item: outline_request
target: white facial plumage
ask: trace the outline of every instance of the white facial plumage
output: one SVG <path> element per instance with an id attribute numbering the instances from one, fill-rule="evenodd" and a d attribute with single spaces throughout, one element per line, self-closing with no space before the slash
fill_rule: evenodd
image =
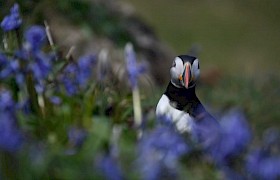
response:
<path id="1" fill-rule="evenodd" d="M 193 79 L 194 83 L 195 82 L 199 79 L 200 73 L 199 64 L 199 60 L 197 59 L 195 59 L 191 67 L 191 71 Z"/>

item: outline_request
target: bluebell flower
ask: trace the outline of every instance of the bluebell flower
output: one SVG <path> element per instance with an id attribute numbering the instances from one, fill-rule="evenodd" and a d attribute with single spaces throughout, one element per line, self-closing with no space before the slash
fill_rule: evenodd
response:
<path id="1" fill-rule="evenodd" d="M 225 158 L 229 156 L 233 156 L 237 155 L 243 151 L 247 146 L 250 142 L 252 137 L 250 128 L 244 115 L 241 111 L 231 111 L 223 117 L 220 123 L 222 128 L 222 135 L 221 148 L 219 152 L 217 152 L 218 156 L 220 156 L 220 158 Z"/>
<path id="2" fill-rule="evenodd" d="M 256 149 L 258 150 L 255 150 L 248 155 L 246 162 L 246 166 L 250 176 L 252 177 L 250 178 L 275 180 L 280 178 L 280 155 L 277 156 L 273 155 L 266 151 L 261 149 Z"/>
<path id="3" fill-rule="evenodd" d="M 1 28 L 5 31 L 7 32 L 8 31 L 14 30 L 19 28 L 20 27 L 22 23 L 22 19 L 21 19 L 19 10 L 19 6 L 18 4 L 14 4 L 12 8 L 10 10 L 10 14 L 4 17 L 4 18 L 1 23 Z"/>
<path id="4" fill-rule="evenodd" d="M 75 127 L 71 127 L 68 131 L 68 140 L 69 142 L 73 147 L 77 147 L 78 148 L 82 146 L 87 136 L 87 132 L 84 129 Z"/>
<path id="5" fill-rule="evenodd" d="M 51 53 L 45 53 L 41 50 L 45 40 L 45 33 L 43 27 L 37 26 L 33 26 L 26 31 L 25 36 L 26 42 L 22 49 L 15 51 L 15 59 L 22 61 L 22 65 L 17 72 L 13 74 L 15 77 L 19 85 L 22 85 L 26 79 L 26 75 L 32 74 L 33 79 L 37 93 L 42 93 L 45 89 L 46 83 L 50 74 L 52 71 L 54 59 L 54 55 Z"/>
<path id="6" fill-rule="evenodd" d="M 0 134 L 1 138 L 0 139 L 0 149 L 11 152 L 14 152 L 20 149 L 21 146 L 23 141 L 22 142 L 23 138 L 22 135 L 19 130 L 15 127 L 14 120 L 15 122 L 15 117 L 7 113 L 0 112 Z"/>
<path id="7" fill-rule="evenodd" d="M 23 100 L 17 103 L 16 105 L 16 109 L 24 113 L 25 114 L 29 114 L 31 113 L 31 109 L 30 104 L 31 103 L 30 99 L 26 99 L 24 100 Z"/>
<path id="8" fill-rule="evenodd" d="M 79 92 L 79 90 L 84 90 L 88 85 L 89 81 L 92 77 L 93 73 L 93 70 L 96 60 L 95 56 L 91 55 L 87 55 L 89 56 L 84 56 L 78 59 L 77 63 L 72 63 L 68 64 L 61 75 L 60 74 L 59 80 L 63 85 L 65 89 L 67 94 L 71 96 Z"/>
<path id="9" fill-rule="evenodd" d="M 61 99 L 57 96 L 52 96 L 51 98 L 50 96 L 50 100 L 49 98 L 50 102 L 52 102 L 52 103 L 57 105 L 61 103 Z"/>
<path id="10" fill-rule="evenodd" d="M 72 79 L 71 79 L 68 77 L 66 76 L 65 78 L 65 73 L 63 78 L 61 78 L 62 85 L 63 84 L 65 89 L 68 96 L 71 96 L 77 93 L 78 91 L 78 84 Z"/>
<path id="11" fill-rule="evenodd" d="M 37 51 L 40 50 L 46 41 L 46 35 L 45 28 L 42 26 L 31 26 L 26 32 L 25 30 L 24 36 L 26 40 L 26 41 L 30 47 L 33 51 Z"/>
<path id="12" fill-rule="evenodd" d="M 9 91 L 5 90 L 1 90 L 0 93 L 0 112 L 11 112 L 13 113 L 15 109 L 13 108 L 15 108 L 15 104 L 11 95 Z"/>
<path id="13" fill-rule="evenodd" d="M 7 58 L 4 54 L 1 53 L 0 56 L 0 77 L 1 79 L 5 79 L 6 77 L 10 75 L 10 70 L 11 72 L 10 68 L 6 68 L 9 66 L 9 62 Z"/>
<path id="14" fill-rule="evenodd" d="M 222 178 L 220 179 L 233 180 L 245 180 L 245 177 L 242 175 L 244 174 L 242 174 L 237 171 L 233 169 L 228 166 L 221 166 L 220 168 L 219 166 L 221 173 L 222 171 Z"/>
<path id="15" fill-rule="evenodd" d="M 201 139 L 202 147 L 213 160 L 219 165 L 223 165 L 227 164 L 229 159 L 238 155 L 244 150 L 249 143 L 251 139 L 251 131 L 245 117 L 241 111 L 234 110 L 223 116 L 220 122 L 220 126 L 215 125 L 217 124 L 207 119 L 203 119 L 198 121 L 195 121 L 194 126 L 194 135 L 198 134 L 200 137 L 197 139 Z"/>
<path id="16" fill-rule="evenodd" d="M 39 53 L 35 53 L 33 58 L 34 58 L 33 62 L 30 62 L 29 67 L 31 71 L 32 71 L 34 76 L 36 80 L 40 81 L 41 80 L 46 80 L 52 69 L 52 56 L 49 56 L 41 52 L 37 52 Z"/>
<path id="17" fill-rule="evenodd" d="M 250 176 L 250 178 L 263 179 L 279 179 L 280 177 L 280 153 L 279 155 L 280 149 L 280 133 L 278 129 L 274 128 L 269 128 L 263 133 L 263 137 L 262 142 L 260 146 L 250 151 L 246 159 L 246 167 L 248 172 Z"/>
<path id="18" fill-rule="evenodd" d="M 95 166 L 98 171 L 98 173 L 104 177 L 105 179 L 110 180 L 120 180 L 124 179 L 123 176 L 121 169 L 117 162 L 114 158 L 109 155 L 100 155 L 102 156 L 98 156 L 95 161 Z"/>
<path id="19" fill-rule="evenodd" d="M 96 60 L 95 56 L 91 55 L 87 55 L 89 56 L 84 56 L 78 59 L 77 63 L 78 63 L 79 72 L 77 77 L 78 79 L 79 84 L 81 87 L 85 87 L 87 85 L 88 81 L 91 77 L 93 73 L 93 68 L 95 64 Z"/>
<path id="20" fill-rule="evenodd" d="M 34 79 L 37 93 L 42 93 L 44 90 L 46 81 L 48 77 L 52 70 L 53 61 L 54 57 L 50 54 L 47 54 L 41 51 L 44 44 L 46 41 L 46 34 L 45 30 L 43 26 L 32 26 L 25 32 L 24 36 L 26 41 L 26 45 L 23 50 L 18 52 L 17 54 L 21 59 L 26 61 L 28 63 L 27 68 L 27 72 L 32 72 Z"/>
<path id="21" fill-rule="evenodd" d="M 136 60 L 136 55 L 134 51 L 133 47 L 131 43 L 127 43 L 125 47 L 125 54 L 126 66 L 128 74 L 130 84 L 133 90 L 136 86 L 137 88 L 138 80 L 139 76 L 145 72 L 146 68 L 143 64 L 138 64 Z"/>
<path id="22" fill-rule="evenodd" d="M 244 179 L 243 175 L 236 168 L 233 163 L 236 158 L 243 153 L 251 140 L 251 130 L 242 111 L 236 110 L 231 110 L 222 117 L 219 123 L 216 122 L 214 118 L 204 118 L 194 121 L 193 130 L 192 134 L 194 141 L 198 143 L 199 146 L 205 154 L 208 160 L 210 159 L 223 174 L 226 179 Z"/>
<path id="23" fill-rule="evenodd" d="M 17 74 L 21 74 L 19 73 L 20 71 L 20 66 L 18 60 L 14 59 L 8 59 L 5 55 L 1 54 L 0 55 L 0 79 L 4 79 L 14 76 L 16 76 Z"/>
<path id="24" fill-rule="evenodd" d="M 21 133 L 17 127 L 16 117 L 15 112 L 16 114 L 15 109 L 16 107 L 11 95 L 7 90 L 1 90 L 0 93 L 0 144 L 0 149 L 6 151 L 10 152 L 14 152 L 18 150 L 21 146 L 23 141 L 23 138 Z"/>
<path id="25" fill-rule="evenodd" d="M 174 122 L 172 121 L 171 117 L 169 117 L 165 115 L 159 115 L 161 116 L 157 116 L 157 121 L 158 123 L 164 125 L 169 126 L 171 126 L 169 127 L 174 126 Z"/>
<path id="26" fill-rule="evenodd" d="M 8 59 L 7 58 L 4 54 L 0 53 L 0 67 L 2 70 L 2 67 L 6 65 L 8 63 Z"/>
<path id="27" fill-rule="evenodd" d="M 264 149 L 271 150 L 271 149 L 276 150 L 279 152 L 280 152 L 280 133 L 278 129 L 273 127 L 268 129 L 263 133 L 262 146 Z"/>
<path id="28" fill-rule="evenodd" d="M 139 154 L 138 161 L 140 168 L 142 174 L 144 179 L 159 179 L 163 177 L 176 177 L 178 165 L 178 161 L 182 155 L 184 155 L 190 151 L 189 147 L 184 140 L 179 134 L 175 132 L 174 128 L 172 128 L 165 126 L 161 126 L 163 127 L 158 126 L 154 131 L 147 136 L 144 136 L 141 140 L 138 147 Z"/>
<path id="29" fill-rule="evenodd" d="M 33 79 L 37 93 L 41 93 L 45 90 L 46 82 L 49 76 L 52 71 L 52 67 L 54 58 L 53 54 L 47 54 L 41 51 L 41 49 L 46 39 L 46 35 L 43 27 L 39 26 L 33 26 L 25 32 L 26 45 L 21 49 L 16 51 L 14 59 L 7 59 L 4 55 L 0 55 L 0 79 L 14 78 L 19 86 L 20 87 L 25 84 L 26 78 L 30 73 L 33 75 Z"/>
<path id="30" fill-rule="evenodd" d="M 85 141 L 87 136 L 87 132 L 84 129 L 76 127 L 72 127 L 68 129 L 68 138 L 69 148 L 66 149 L 65 154 L 69 155 L 73 155 L 77 153 L 80 148 L 81 148 Z"/>
<path id="31" fill-rule="evenodd" d="M 79 72 L 77 64 L 71 63 L 70 64 L 69 63 L 65 69 L 64 69 L 62 74 L 60 74 L 59 79 L 59 81 L 63 84 L 64 88 L 66 91 L 67 95 L 71 96 L 77 93 L 78 89 L 79 89 L 79 85 L 77 79 L 77 75 Z"/>
<path id="32" fill-rule="evenodd" d="M 216 148 L 219 148 L 219 146 L 218 146 L 221 140 L 221 128 L 217 121 L 211 117 L 207 117 L 194 121 L 191 134 L 193 141 L 199 145 L 199 147 L 201 147 L 203 151 L 207 151 L 205 152 L 209 153 L 212 151 L 216 152 L 215 151 Z"/>

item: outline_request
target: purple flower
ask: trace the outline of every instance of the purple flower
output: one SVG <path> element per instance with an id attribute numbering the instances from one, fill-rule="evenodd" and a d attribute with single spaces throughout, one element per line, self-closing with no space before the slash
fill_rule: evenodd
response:
<path id="1" fill-rule="evenodd" d="M 15 103 L 14 103 L 11 95 L 8 91 L 4 90 L 1 90 L 0 93 L 0 144 L 0 149 L 10 152 L 14 152 L 18 150 L 21 147 L 23 138 L 20 132 L 17 127 L 16 117 L 15 112 Z"/>
<path id="2" fill-rule="evenodd" d="M 61 78 L 63 80 L 61 80 L 63 84 L 65 89 L 68 96 L 71 96 L 77 93 L 78 91 L 78 85 L 75 80 L 68 78 L 70 77 L 64 76 L 65 77 Z"/>
<path id="3" fill-rule="evenodd" d="M 272 180 L 280 178 L 280 156 L 274 156 L 269 153 L 269 152 L 259 149 L 257 149 L 249 154 L 247 158 L 247 161 L 246 166 L 249 173 L 252 177 L 253 178 L 264 179 L 268 179 Z"/>
<path id="4" fill-rule="evenodd" d="M 168 127 L 157 127 L 154 131 L 147 136 L 143 137 L 139 144 L 139 155 L 138 160 L 141 172 L 142 172 L 144 179 L 159 179 L 164 176 L 167 177 L 176 177 L 177 171 L 178 161 L 181 156 L 189 152 L 189 148 L 182 137 L 173 130 L 175 129 Z"/>
<path id="5" fill-rule="evenodd" d="M 223 116 L 220 122 L 220 126 L 217 126 L 215 122 L 211 120 L 211 118 L 199 120 L 200 121 L 195 121 L 194 126 L 194 134 L 199 134 L 200 137 L 197 139 L 201 139 L 203 149 L 205 150 L 218 165 L 223 165 L 227 164 L 229 159 L 238 155 L 246 148 L 251 139 L 251 133 L 250 129 L 242 112 L 234 110 Z"/>
<path id="6" fill-rule="evenodd" d="M 221 128 L 219 124 L 212 116 L 207 116 L 203 118 L 196 121 L 194 121 L 191 134 L 192 136 L 193 141 L 199 144 L 203 150 L 209 153 L 214 150 L 219 147 L 218 146 L 221 140 Z"/>
<path id="7" fill-rule="evenodd" d="M 50 103 L 51 101 L 52 103 L 57 105 L 61 103 L 61 99 L 60 98 L 56 96 L 52 96 L 50 99 Z"/>
<path id="8" fill-rule="evenodd" d="M 223 117 L 220 123 L 221 124 L 222 132 L 222 136 L 221 147 L 219 152 L 216 152 L 219 154 L 220 158 L 225 158 L 228 156 L 233 156 L 237 155 L 243 151 L 249 143 L 251 140 L 251 131 L 249 126 L 243 113 L 239 111 L 231 111 Z"/>
<path id="9" fill-rule="evenodd" d="M 262 145 L 264 148 L 265 149 L 269 150 L 272 149 L 278 149 L 276 150 L 280 151 L 280 133 L 278 129 L 274 128 L 270 128 L 266 130 L 263 134 Z"/>
<path id="10" fill-rule="evenodd" d="M 1 27 L 5 32 L 17 29 L 21 26 L 22 22 L 22 19 L 20 17 L 19 10 L 19 6 L 18 4 L 14 4 L 14 5 L 10 10 L 10 14 L 4 17 L 4 18 L 1 23 Z"/>
<path id="11" fill-rule="evenodd" d="M 36 92 L 40 94 L 41 93 L 45 90 L 46 85 L 48 77 L 52 71 L 52 56 L 45 54 L 42 52 L 39 51 L 34 53 L 29 57 L 28 62 L 27 68 L 25 70 L 26 72 L 31 73 L 32 73 L 35 86 Z"/>
<path id="12" fill-rule="evenodd" d="M 78 67 L 76 64 L 72 63 L 71 63 L 67 65 L 67 66 L 64 70 L 62 74 L 60 75 L 59 80 L 63 85 L 66 91 L 67 95 L 71 96 L 77 93 L 77 92 L 79 88 L 78 86 L 79 86 L 77 79 Z"/>
<path id="13" fill-rule="evenodd" d="M 95 165 L 97 169 L 99 174 L 103 176 L 105 179 L 112 180 L 119 180 L 124 179 L 120 168 L 118 164 L 115 159 L 114 159 L 109 155 L 102 155 L 97 158 L 95 162 Z"/>
<path id="14" fill-rule="evenodd" d="M 84 56 L 78 59 L 77 63 L 72 63 L 68 64 L 59 78 L 60 82 L 62 82 L 67 94 L 70 96 L 75 94 L 79 92 L 79 90 L 84 90 L 88 86 L 90 78 L 92 77 L 93 73 L 93 68 L 95 64 L 96 60 L 95 56 L 91 55 L 87 55 L 89 56 Z"/>
<path id="15" fill-rule="evenodd" d="M 87 136 L 87 132 L 84 129 L 76 127 L 70 127 L 68 131 L 68 141 L 70 146 L 67 150 L 66 148 L 65 154 L 69 155 L 73 155 L 77 153 L 77 151 L 81 148 L 84 143 L 85 140 Z"/>
<path id="16" fill-rule="evenodd" d="M 162 124 L 168 126 L 173 126 L 174 124 L 174 123 L 171 118 L 172 117 L 169 117 L 165 115 L 159 115 L 161 116 L 157 116 L 157 122 L 158 120 L 159 124 Z"/>
<path id="17" fill-rule="evenodd" d="M 87 132 L 83 129 L 75 127 L 73 127 L 68 130 L 68 140 L 70 144 L 74 147 L 77 147 L 78 148 L 82 146 L 87 136 Z"/>
<path id="18" fill-rule="evenodd" d="M 41 93 L 45 88 L 46 82 L 52 70 L 53 60 L 54 57 L 53 54 L 46 54 L 40 50 L 42 42 L 38 41 L 42 41 L 36 30 L 32 30 L 30 27 L 31 30 L 27 31 L 27 40 L 30 45 L 33 49 L 28 48 L 28 46 L 25 46 L 21 49 L 15 52 L 15 59 L 8 59 L 4 55 L 0 54 L 0 78 L 5 80 L 8 78 L 14 78 L 19 86 L 20 87 L 25 83 L 26 77 L 30 73 L 32 74 L 37 93 Z M 39 27 L 34 27 L 36 29 Z M 35 33 L 31 32 L 35 31 Z M 24 61 L 23 63 L 20 61 Z"/>
<path id="19" fill-rule="evenodd" d="M 34 76 L 37 81 L 44 80 L 46 80 L 48 76 L 51 71 L 52 67 L 51 60 L 51 56 L 49 56 L 41 52 L 38 52 L 34 54 L 34 61 L 32 62 L 30 62 L 29 67 L 31 71 L 32 71 Z"/>
<path id="20" fill-rule="evenodd" d="M 85 87 L 86 86 L 88 81 L 91 77 L 93 72 L 92 70 L 94 65 L 95 65 L 96 60 L 95 56 L 91 55 L 87 55 L 89 56 L 84 56 L 80 58 L 79 59 L 77 63 L 78 63 L 79 72 L 77 78 L 78 78 L 78 82 L 81 87 Z"/>
<path id="21" fill-rule="evenodd" d="M 16 151 L 21 147 L 23 138 L 20 132 L 16 127 L 14 123 L 15 119 L 15 117 L 7 113 L 1 112 L 0 113 L 0 134 L 1 138 L 0 139 L 0 149 L 11 152 L 15 152 Z"/>
<path id="22" fill-rule="evenodd" d="M 130 84 L 132 88 L 132 89 L 136 88 L 137 84 L 137 80 L 140 74 L 144 73 L 146 69 L 144 65 L 142 64 L 137 64 L 136 60 L 136 56 L 132 45 L 131 43 L 127 43 L 125 47 L 125 53 L 126 65 L 129 78 Z"/>
<path id="23" fill-rule="evenodd" d="M 2 70 L 2 67 L 6 65 L 8 63 L 8 59 L 7 58 L 4 54 L 0 53 L 0 67 Z"/>
<path id="24" fill-rule="evenodd" d="M 11 70 L 9 66 L 10 65 L 8 60 L 6 56 L 4 54 L 0 54 L 0 78 L 3 79 L 7 78 L 11 73 Z"/>
<path id="25" fill-rule="evenodd" d="M 270 128 L 264 132 L 263 135 L 262 143 L 261 147 L 257 148 L 249 153 L 246 160 L 246 166 L 247 170 L 252 178 L 265 179 L 279 179 L 280 177 L 280 153 L 279 155 L 280 149 L 280 134 L 278 129 L 274 128 Z"/>
<path id="26" fill-rule="evenodd" d="M 5 79 L 13 76 L 18 77 L 16 76 L 20 74 L 20 66 L 18 60 L 14 59 L 8 59 L 5 55 L 1 54 L 0 55 L 0 77 L 1 79 Z M 19 76 L 18 78 L 20 78 Z"/>
<path id="27" fill-rule="evenodd" d="M 24 34 L 24 36 L 28 44 L 34 52 L 40 50 L 46 41 L 46 35 L 45 28 L 42 26 L 31 26 Z"/>
<path id="28" fill-rule="evenodd" d="M 24 113 L 25 114 L 29 114 L 31 113 L 31 109 L 30 104 L 31 103 L 30 99 L 26 99 L 24 100 L 20 101 L 22 102 L 17 103 L 16 107 L 17 109 L 18 110 Z"/>
<path id="29" fill-rule="evenodd" d="M 4 113 L 5 112 L 14 112 L 15 104 L 9 91 L 5 90 L 1 90 L 0 93 L 0 112 Z"/>
<path id="30" fill-rule="evenodd" d="M 53 66 L 54 57 L 52 53 L 45 53 L 41 51 L 42 46 L 44 41 L 45 35 L 41 26 L 32 26 L 25 34 L 26 42 L 27 46 L 25 46 L 21 49 L 15 52 L 15 56 L 18 60 L 23 61 L 24 66 L 21 66 L 18 72 L 15 74 L 17 82 L 19 85 L 23 84 L 26 79 L 26 75 L 32 74 L 33 79 L 37 93 L 41 93 L 45 90 L 46 82 L 47 81 L 50 74 L 52 72 Z"/>
<path id="31" fill-rule="evenodd" d="M 222 175 L 223 175 L 221 179 L 232 180 L 245 180 L 244 176 L 238 172 L 227 166 L 224 166 L 220 167 L 220 169 L 222 173 Z"/>

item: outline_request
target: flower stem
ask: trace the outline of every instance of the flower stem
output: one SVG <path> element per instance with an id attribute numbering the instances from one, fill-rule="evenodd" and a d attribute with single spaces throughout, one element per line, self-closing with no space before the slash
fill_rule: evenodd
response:
<path id="1" fill-rule="evenodd" d="M 5 177 L 8 179 L 16 179 L 16 176 L 18 169 L 19 168 L 17 163 L 16 162 L 15 156 L 14 156 L 10 153 L 2 151 L 0 151 L 0 167 L 5 171 L 1 171 L 3 172 L 3 176 L 1 173 L 1 177 Z"/>
<path id="2" fill-rule="evenodd" d="M 38 95 L 37 95 L 33 81 L 32 75 L 30 74 L 28 75 L 27 76 L 27 91 L 31 101 L 31 111 L 40 116 L 41 117 L 42 117 L 42 113 L 40 109 L 40 107 L 38 101 Z"/>
<path id="3" fill-rule="evenodd" d="M 48 21 L 44 21 L 46 34 L 50 45 L 53 51 L 55 52 L 55 47 L 52 36 L 50 30 L 50 28 L 47 22 Z"/>
<path id="4" fill-rule="evenodd" d="M 141 104 L 139 88 L 136 85 L 135 89 L 134 87 L 132 91 L 133 99 L 133 103 L 134 115 L 134 119 L 136 127 L 139 128 L 138 133 L 138 138 L 141 138 L 142 134 L 142 130 L 140 128 L 142 121 L 142 119 Z"/>
<path id="5" fill-rule="evenodd" d="M 8 50 L 8 38 L 6 33 L 4 33 L 3 44 L 5 52 L 6 51 Z"/>
<path id="6" fill-rule="evenodd" d="M 20 50 L 22 46 L 22 40 L 20 34 L 20 29 L 19 28 L 15 30 L 16 36 L 18 47 Z"/>

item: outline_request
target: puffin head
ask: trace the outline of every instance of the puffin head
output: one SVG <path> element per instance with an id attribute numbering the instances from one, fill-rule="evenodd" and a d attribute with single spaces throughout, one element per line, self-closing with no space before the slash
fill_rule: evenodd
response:
<path id="1" fill-rule="evenodd" d="M 199 60 L 195 57 L 187 55 L 182 55 L 178 56 L 174 59 L 173 64 L 170 70 L 171 78 L 171 83 L 175 86 L 181 88 L 187 88 L 185 89 L 191 88 L 195 86 L 200 74 L 199 64 Z"/>

